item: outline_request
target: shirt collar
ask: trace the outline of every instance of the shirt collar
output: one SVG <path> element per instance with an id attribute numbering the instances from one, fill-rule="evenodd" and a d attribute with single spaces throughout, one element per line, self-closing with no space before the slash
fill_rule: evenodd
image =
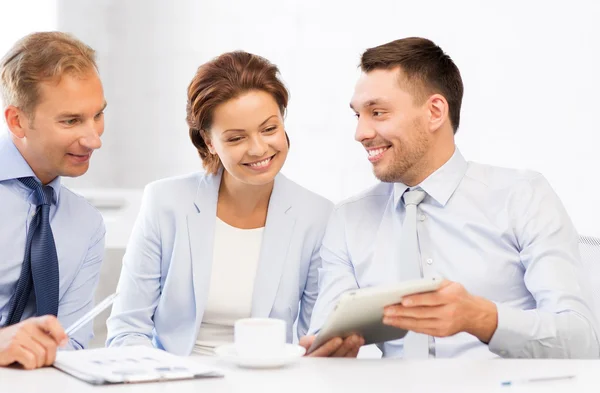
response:
<path id="1" fill-rule="evenodd" d="M 468 164 L 457 147 L 448 161 L 415 187 L 410 188 L 415 189 L 419 188 L 423 190 L 439 204 L 444 207 L 452 195 L 458 187 L 466 172 Z M 403 194 L 409 187 L 402 183 L 394 183 L 394 201 L 397 207 Z"/>
<path id="2" fill-rule="evenodd" d="M 10 180 L 17 179 L 23 177 L 33 177 L 39 181 L 31 168 L 12 141 L 10 137 L 6 134 L 0 136 L 0 182 Z M 58 203 L 61 186 L 61 180 L 58 175 L 53 181 L 47 184 L 53 188 L 55 197 L 55 203 Z"/>

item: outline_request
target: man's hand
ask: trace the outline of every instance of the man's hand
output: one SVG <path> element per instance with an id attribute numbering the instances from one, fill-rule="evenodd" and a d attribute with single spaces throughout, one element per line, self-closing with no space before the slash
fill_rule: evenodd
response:
<path id="1" fill-rule="evenodd" d="M 67 345 L 68 337 L 56 317 L 50 315 L 35 318 L 31 318 L 14 325 L 0 329 L 0 366 L 7 366 L 15 362 L 19 363 L 26 369 L 33 369 L 54 364 L 57 348 Z"/>
<path id="2" fill-rule="evenodd" d="M 497 309 L 494 303 L 486 299 L 469 294 L 461 284 L 445 280 L 437 291 L 408 296 L 403 299 L 401 304 L 385 307 L 383 323 L 388 325 L 437 337 L 446 337 L 461 332 L 466 332 L 472 334 L 484 343 L 489 343 L 497 327 Z"/>
<path id="3" fill-rule="evenodd" d="M 330 340 L 306 356 L 313 357 L 356 357 L 361 346 L 364 345 L 364 339 L 356 334 L 343 339 L 338 337 Z M 316 336 L 305 336 L 300 339 L 299 344 L 308 350 L 314 341 Z"/>

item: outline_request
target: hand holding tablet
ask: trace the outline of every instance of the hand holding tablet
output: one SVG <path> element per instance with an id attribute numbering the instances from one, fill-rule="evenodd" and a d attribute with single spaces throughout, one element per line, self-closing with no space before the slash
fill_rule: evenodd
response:
<path id="1" fill-rule="evenodd" d="M 407 334 L 407 330 L 401 329 L 383 324 L 383 313 L 386 306 L 400 303 L 405 296 L 438 290 L 443 280 L 438 278 L 408 281 L 392 286 L 363 288 L 347 292 L 342 295 L 333 311 L 329 316 L 325 324 L 310 347 L 308 353 L 312 352 L 330 340 L 337 337 L 344 338 L 354 335 L 362 337 L 365 345 L 393 340 L 402 338 Z"/>

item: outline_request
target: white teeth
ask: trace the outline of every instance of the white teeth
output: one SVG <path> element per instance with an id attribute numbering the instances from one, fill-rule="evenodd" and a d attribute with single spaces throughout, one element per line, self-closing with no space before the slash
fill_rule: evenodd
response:
<path id="1" fill-rule="evenodd" d="M 371 157 L 376 156 L 382 153 L 389 148 L 387 148 L 387 147 L 385 148 L 381 148 L 373 150 L 369 150 L 367 151 L 369 156 Z"/>
<path id="2" fill-rule="evenodd" d="M 272 158 L 268 158 L 262 161 L 250 164 L 249 165 L 253 167 L 259 168 L 267 166 L 271 159 Z"/>

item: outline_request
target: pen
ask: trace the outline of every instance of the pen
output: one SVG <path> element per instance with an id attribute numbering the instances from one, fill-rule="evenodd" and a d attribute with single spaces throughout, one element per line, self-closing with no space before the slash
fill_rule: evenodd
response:
<path id="1" fill-rule="evenodd" d="M 575 375 L 565 375 L 561 376 L 557 376 L 543 377 L 527 379 L 518 380 L 510 381 L 505 381 L 501 382 L 502 387 L 503 386 L 510 386 L 515 384 L 524 383 L 540 382 L 553 381 L 561 380 L 572 379 L 576 377 Z"/>
<path id="2" fill-rule="evenodd" d="M 110 306 L 114 301 L 118 294 L 119 293 L 114 293 L 106 298 L 95 307 L 71 325 L 64 332 L 69 336 L 78 330 L 83 326 L 94 319 L 97 315 Z"/>

